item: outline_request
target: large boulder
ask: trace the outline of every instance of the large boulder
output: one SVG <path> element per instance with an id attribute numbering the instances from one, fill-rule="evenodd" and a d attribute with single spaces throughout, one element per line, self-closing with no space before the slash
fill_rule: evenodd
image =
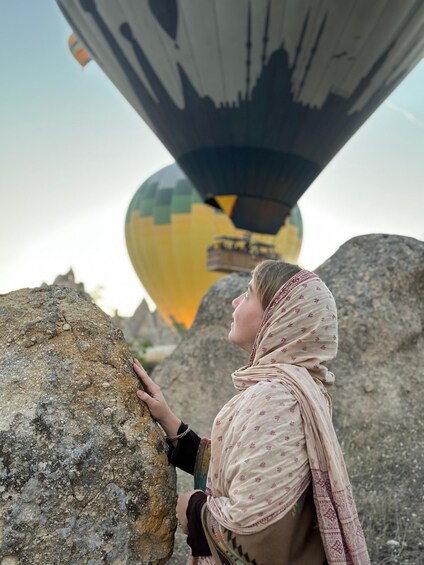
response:
<path id="1" fill-rule="evenodd" d="M 20 290 L 0 297 L 0 561 L 1 565 L 100 564 L 164 564 L 172 550 L 175 521 L 175 473 L 167 460 L 167 446 L 160 429 L 136 398 L 137 380 L 132 370 L 130 356 L 121 331 L 116 329 L 106 315 L 77 290 L 60 286 L 49 286 L 44 288 Z"/>
<path id="2" fill-rule="evenodd" d="M 333 390 L 334 420 L 345 455 L 370 551 L 375 563 L 389 563 L 416 564 L 424 562 L 424 508 L 422 487 L 424 483 L 424 421 L 422 415 L 424 398 L 424 242 L 401 236 L 376 234 L 354 238 L 345 244 L 317 270 L 334 294 L 338 308 L 339 332 L 339 354 L 330 366 L 336 375 L 336 384 Z"/>
<path id="3" fill-rule="evenodd" d="M 410 238 L 391 235 L 368 235 L 352 239 L 345 244 L 317 271 L 335 295 L 339 314 L 339 355 L 330 367 L 336 373 L 336 385 L 333 389 L 335 423 L 345 455 L 373 563 L 392 563 L 413 564 L 424 562 L 424 506 L 421 493 L 424 482 L 424 421 L 421 414 L 424 401 L 424 243 Z M 155 369 L 154 374 L 176 413 L 202 435 L 208 434 L 215 414 L 234 393 L 230 376 L 234 369 L 246 363 L 245 353 L 228 343 L 227 337 L 231 316 L 231 300 L 245 288 L 250 275 L 231 275 L 218 281 L 205 296 L 193 325 L 173 354 Z M 172 564 L 182 563 L 183 541 L 179 535 Z M 181 481 L 181 488 L 187 488 L 188 483 Z"/>

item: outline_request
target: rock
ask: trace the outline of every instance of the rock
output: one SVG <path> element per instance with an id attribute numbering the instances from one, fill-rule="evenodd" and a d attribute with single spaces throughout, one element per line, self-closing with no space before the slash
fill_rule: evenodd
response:
<path id="1" fill-rule="evenodd" d="M 175 472 L 167 463 L 167 446 L 160 429 L 136 397 L 137 382 L 132 370 L 130 356 L 121 332 L 112 325 L 110 318 L 72 287 L 47 286 L 39 289 L 23 289 L 0 297 L 0 383 L 1 401 L 0 424 L 0 563 L 18 563 L 22 565 L 78 564 L 164 564 L 172 550 L 175 521 Z"/>
<path id="2" fill-rule="evenodd" d="M 396 540 L 389 540 L 386 542 L 386 546 L 387 545 L 391 547 L 397 547 L 401 544 Z"/>
<path id="3" fill-rule="evenodd" d="M 395 546 L 387 546 L 387 538 L 401 538 L 404 542 L 400 548 L 402 563 L 419 563 L 423 556 L 419 553 L 418 542 L 423 539 L 424 509 L 421 488 L 424 483 L 424 421 L 421 414 L 424 400 L 424 242 L 401 236 L 376 234 L 354 238 L 346 243 L 316 271 L 334 293 L 338 308 L 339 334 L 339 354 L 330 366 L 336 376 L 336 385 L 333 390 L 334 421 L 341 441 L 373 562 L 378 563 L 387 562 L 397 555 Z"/>
<path id="4" fill-rule="evenodd" d="M 117 312 L 112 319 L 115 326 L 121 329 L 127 342 L 139 344 L 147 343 L 154 346 L 161 345 L 174 345 L 178 342 L 178 337 L 177 333 L 168 327 L 158 310 L 151 312 L 145 299 L 144 298 L 135 311 L 133 316 L 127 317 L 120 316 Z M 92 297 L 85 290 L 83 282 L 76 283 L 74 271 L 71 267 L 67 274 L 56 276 L 53 284 L 75 289 L 83 293 L 87 300 L 92 300 Z M 48 285 L 44 282 L 41 287 L 45 289 Z M 99 294 L 98 290 L 94 290 L 93 295 Z"/>
<path id="5" fill-rule="evenodd" d="M 147 343 L 154 346 L 163 345 L 173 345 L 177 343 L 178 339 L 178 335 L 169 328 L 157 309 L 153 312 L 151 312 L 144 298 L 132 316 L 127 318 L 116 315 L 113 319 L 115 325 L 122 330 L 127 341 L 132 343 L 137 342 L 142 343 Z"/>
<path id="6" fill-rule="evenodd" d="M 355 238 L 346 243 L 317 271 L 333 292 L 338 305 L 339 323 L 339 355 L 330 367 L 336 375 L 336 385 L 333 389 L 334 420 L 344 452 L 373 563 L 392 562 L 413 564 L 422 562 L 424 511 L 421 489 L 424 482 L 424 420 L 421 415 L 424 402 L 424 243 L 406 237 L 387 235 L 369 235 Z M 222 405 L 234 394 L 230 377 L 232 371 L 248 361 L 243 352 L 228 343 L 227 336 L 231 318 L 231 300 L 245 288 L 250 275 L 231 275 L 216 282 L 204 297 L 193 325 L 171 356 L 157 366 L 153 376 L 161 385 L 174 410 L 201 435 L 208 435 L 213 418 Z M 177 533 L 176 551 L 170 563 L 181 564 L 186 550 L 184 538 Z M 182 479 L 178 474 L 179 490 L 191 488 L 190 479 Z M 387 545 L 386 540 L 403 539 L 401 546 Z"/>
<path id="7" fill-rule="evenodd" d="M 58 285 L 63 286 L 68 288 L 72 288 L 78 291 L 85 296 L 86 300 L 91 300 L 91 296 L 85 291 L 85 285 L 81 282 L 77 283 L 74 272 L 71 267 L 68 272 L 62 275 L 60 273 L 53 282 L 53 285 Z M 45 288 L 48 286 L 45 282 L 40 287 Z"/>

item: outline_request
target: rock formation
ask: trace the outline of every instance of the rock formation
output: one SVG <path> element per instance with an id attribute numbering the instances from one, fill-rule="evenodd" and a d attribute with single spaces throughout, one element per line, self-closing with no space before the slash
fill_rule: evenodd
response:
<path id="1" fill-rule="evenodd" d="M 90 295 L 85 291 L 84 283 L 80 282 L 76 282 L 74 271 L 71 267 L 68 272 L 62 275 L 60 273 L 53 282 L 53 285 L 58 285 L 63 286 L 68 288 L 72 288 L 79 291 L 88 299 L 91 299 Z M 45 288 L 48 286 L 45 282 L 40 287 Z"/>
<path id="2" fill-rule="evenodd" d="M 424 398 L 424 243 L 414 239 L 399 236 L 378 234 L 354 238 L 345 244 L 317 270 L 334 294 L 338 307 L 339 335 L 339 354 L 330 367 L 336 375 L 336 385 L 333 390 L 334 420 L 346 459 L 373 562 L 416 564 L 424 562 L 424 507 L 422 495 L 424 480 L 424 421 L 422 415 Z"/>
<path id="3" fill-rule="evenodd" d="M 424 243 L 410 238 L 384 235 L 370 235 L 355 238 L 346 243 L 317 271 L 335 295 L 339 313 L 339 353 L 331 368 L 335 372 L 337 384 L 333 390 L 335 423 L 342 444 L 373 563 L 419 564 L 424 560 L 424 507 L 421 493 L 424 482 L 424 421 L 421 414 L 424 401 Z M 224 402 L 234 394 L 230 377 L 232 371 L 246 362 L 245 354 L 227 342 L 227 338 L 231 317 L 231 300 L 243 290 L 249 279 L 249 275 L 231 275 L 218 281 L 205 296 L 193 325 L 174 352 L 154 370 L 153 376 L 161 386 L 175 412 L 201 434 L 208 434 L 214 417 Z M 172 563 L 179 564 L 186 549 L 180 534 Z M 190 488 L 190 480 L 181 480 L 181 490 Z"/>
<path id="4" fill-rule="evenodd" d="M 144 298 L 131 317 L 122 317 L 117 313 L 112 319 L 115 326 L 121 329 L 127 342 L 136 345 L 138 349 L 145 344 L 149 346 L 168 346 L 175 345 L 179 339 L 177 333 L 170 328 L 168 326 L 157 309 L 152 312 Z M 83 282 L 76 282 L 74 271 L 71 267 L 67 274 L 57 276 L 52 284 L 74 289 L 81 292 L 88 300 L 92 300 L 97 291 L 93 291 L 93 296 L 87 293 Z M 44 282 L 41 287 L 45 289 L 48 285 Z"/>
<path id="5" fill-rule="evenodd" d="M 130 356 L 121 332 L 112 325 L 110 318 L 75 289 L 61 286 L 49 286 L 44 288 L 20 290 L 0 297 L 0 383 L 1 401 L 0 424 L 0 561 L 3 565 L 100 564 L 164 564 L 172 550 L 175 521 L 175 472 L 167 463 L 167 446 L 160 429 L 136 398 L 137 380 L 132 371 Z"/>
<path id="6" fill-rule="evenodd" d="M 176 344 L 178 340 L 178 336 L 175 332 L 171 330 L 163 319 L 158 310 L 151 312 L 146 301 L 144 298 L 137 308 L 132 317 L 122 317 L 116 316 L 113 320 L 116 325 L 122 330 L 127 341 L 133 343 L 147 343 L 154 346 L 161 345 L 172 345 Z"/>

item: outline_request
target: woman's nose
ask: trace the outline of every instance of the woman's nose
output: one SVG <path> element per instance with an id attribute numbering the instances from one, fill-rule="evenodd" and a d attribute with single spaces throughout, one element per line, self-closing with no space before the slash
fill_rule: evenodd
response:
<path id="1" fill-rule="evenodd" d="M 239 302 L 240 298 L 243 295 L 239 295 L 239 296 L 234 299 L 233 298 L 232 305 L 232 306 L 234 310 L 237 306 Z"/>

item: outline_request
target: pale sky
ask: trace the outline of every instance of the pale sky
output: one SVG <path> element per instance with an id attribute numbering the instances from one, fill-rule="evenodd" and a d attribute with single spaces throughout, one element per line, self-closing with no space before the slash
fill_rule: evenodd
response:
<path id="1" fill-rule="evenodd" d="M 34 2 L 30 0 L 1 0 L 0 43 L 0 65 L 2 80 L 0 95 L 0 293 L 52 282 L 58 273 L 65 273 L 72 265 L 78 281 L 84 282 L 87 291 L 103 286 L 101 306 L 110 312 L 116 308 L 123 315 L 131 315 L 145 294 L 128 258 L 124 235 L 125 214 L 132 197 L 140 185 L 154 172 L 174 161 L 171 156 L 94 62 L 82 70 L 68 51 L 67 40 L 71 30 L 54 2 Z M 304 224 L 304 238 L 300 264 L 314 270 L 348 239 L 364 233 L 394 233 L 424 239 L 424 60 L 413 71 L 344 147 L 299 201 Z"/>

